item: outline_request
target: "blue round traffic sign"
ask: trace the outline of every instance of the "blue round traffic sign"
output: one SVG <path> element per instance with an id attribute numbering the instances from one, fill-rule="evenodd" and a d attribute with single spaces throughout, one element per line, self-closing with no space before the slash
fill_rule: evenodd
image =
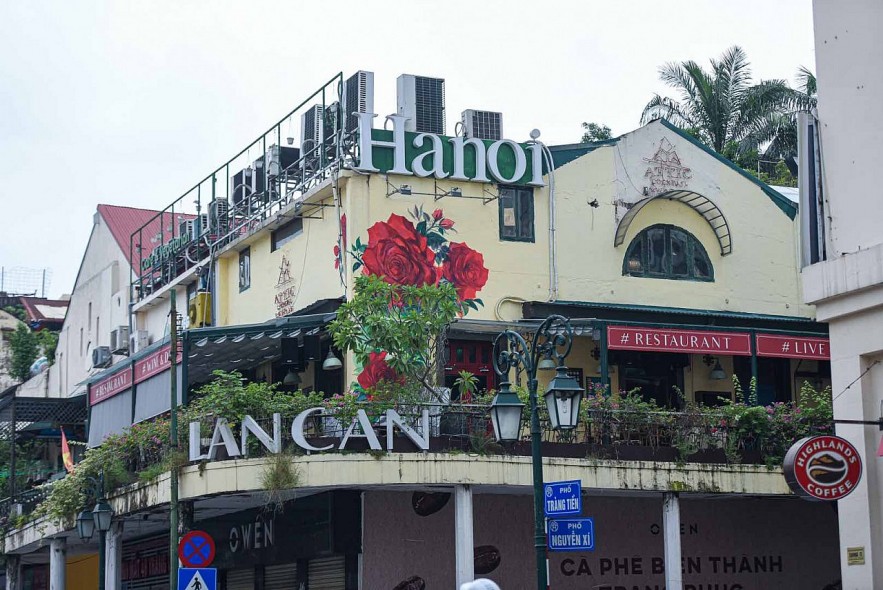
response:
<path id="1" fill-rule="evenodd" d="M 184 567 L 191 568 L 204 568 L 209 566 L 212 562 L 215 556 L 215 545 L 211 536 L 202 531 L 195 530 L 187 533 L 181 538 L 178 547 L 178 556 Z"/>

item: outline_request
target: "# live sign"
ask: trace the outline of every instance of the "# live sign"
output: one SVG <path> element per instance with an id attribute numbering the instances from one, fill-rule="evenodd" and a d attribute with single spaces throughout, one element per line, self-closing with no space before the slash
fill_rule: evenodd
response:
<path id="1" fill-rule="evenodd" d="M 763 334 L 756 334 L 757 356 L 788 358 L 795 358 L 815 360 L 830 360 L 829 338 Z"/>
<path id="2" fill-rule="evenodd" d="M 783 467 L 786 480 L 794 493 L 807 499 L 826 501 L 839 500 L 850 494 L 859 483 L 862 473 L 862 462 L 857 450 L 848 440 L 832 435 L 824 435 L 801 439 L 790 448 L 785 457 Z"/>
<path id="3" fill-rule="evenodd" d="M 436 134 L 405 132 L 405 124 L 408 118 L 400 115 L 390 115 L 385 118 L 392 123 L 392 131 L 373 129 L 373 120 L 377 115 L 373 113 L 356 113 L 359 120 L 359 148 L 360 160 L 355 169 L 368 173 L 377 172 L 401 175 L 488 183 L 523 184 L 531 186 L 546 186 L 543 177 L 543 145 L 537 142 L 519 143 L 513 140 L 503 139 L 495 141 L 460 137 L 444 137 Z"/>

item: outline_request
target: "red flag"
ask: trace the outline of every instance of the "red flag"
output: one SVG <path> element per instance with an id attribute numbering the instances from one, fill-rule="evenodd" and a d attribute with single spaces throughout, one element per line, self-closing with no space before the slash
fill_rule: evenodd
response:
<path id="1" fill-rule="evenodd" d="M 69 472 L 73 472 L 74 468 L 74 464 L 71 451 L 63 429 L 61 429 L 61 443 L 62 457 L 65 469 Z"/>

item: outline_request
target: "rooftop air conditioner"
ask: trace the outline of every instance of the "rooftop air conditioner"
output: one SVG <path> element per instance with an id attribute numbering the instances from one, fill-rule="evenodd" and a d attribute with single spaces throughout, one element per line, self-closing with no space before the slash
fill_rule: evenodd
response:
<path id="1" fill-rule="evenodd" d="M 138 330 L 130 336 L 129 343 L 129 349 L 131 355 L 138 352 L 149 346 L 149 335 L 147 330 Z"/>
<path id="2" fill-rule="evenodd" d="M 315 104 L 301 116 L 301 149 L 303 168 L 305 175 L 318 170 L 323 166 L 322 154 L 324 150 L 324 162 L 326 163 L 333 158 L 334 132 L 333 122 L 326 115 L 326 109 L 321 105 Z"/>
<path id="3" fill-rule="evenodd" d="M 250 165 L 232 176 L 230 180 L 231 183 L 230 190 L 234 207 L 238 206 L 241 202 L 246 200 L 253 194 L 257 192 L 257 177 L 259 176 L 254 168 Z"/>
<path id="4" fill-rule="evenodd" d="M 112 355 L 109 347 L 105 346 L 100 346 L 92 349 L 92 366 L 95 368 L 104 368 L 109 367 L 112 363 Z"/>
<path id="5" fill-rule="evenodd" d="M 116 329 L 111 331 L 110 336 L 110 349 L 113 354 L 127 354 L 129 349 L 129 330 L 128 326 L 120 326 Z"/>
<path id="6" fill-rule="evenodd" d="M 398 114 L 408 118 L 405 124 L 406 131 L 445 134 L 445 102 L 444 79 L 403 74 L 397 78 L 397 105 Z"/>
<path id="7" fill-rule="evenodd" d="M 473 138 L 491 140 L 497 141 L 503 138 L 502 123 L 502 113 L 496 112 L 468 109 L 462 112 L 462 122 L 466 138 Z"/>
<path id="8" fill-rule="evenodd" d="M 197 238 L 196 227 L 195 219 L 187 219 L 179 222 L 179 236 L 184 237 L 189 241 Z"/>
<path id="9" fill-rule="evenodd" d="M 374 73 L 360 70 L 345 81 L 343 95 L 343 109 L 344 131 L 346 135 L 353 133 L 358 127 L 358 117 L 353 113 L 374 113 Z"/>
<path id="10" fill-rule="evenodd" d="M 203 234 L 207 233 L 210 227 L 209 218 L 208 213 L 201 213 L 198 217 L 198 236 L 202 236 Z"/>
<path id="11" fill-rule="evenodd" d="M 210 232 L 218 237 L 226 235 L 229 227 L 229 202 L 225 199 L 214 199 L 209 204 L 209 220 L 208 218 Z"/>

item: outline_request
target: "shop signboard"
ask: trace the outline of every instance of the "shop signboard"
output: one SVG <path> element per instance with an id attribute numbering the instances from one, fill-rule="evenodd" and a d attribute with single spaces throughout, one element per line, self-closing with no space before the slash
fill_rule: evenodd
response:
<path id="1" fill-rule="evenodd" d="M 842 499 L 851 493 L 857 486 L 862 476 L 862 460 L 857 450 L 848 440 L 832 435 L 825 435 L 804 438 L 795 443 L 786 454 L 783 467 L 786 480 L 794 493 L 808 500 L 830 501 Z"/>
<path id="2" fill-rule="evenodd" d="M 749 333 L 716 331 L 669 329 L 631 326 L 608 326 L 608 349 L 697 354 L 717 354 L 737 356 L 751 356 L 751 338 Z"/>
<path id="3" fill-rule="evenodd" d="M 90 385 L 89 390 L 89 401 L 90 405 L 94 405 L 112 397 L 132 387 L 132 373 L 130 364 L 126 364 L 122 369 Z"/>
<path id="4" fill-rule="evenodd" d="M 170 368 L 170 345 L 165 345 L 154 352 L 134 362 L 134 374 L 135 383 L 139 383 Z M 179 350 L 175 364 L 181 364 L 182 356 Z"/>
<path id="5" fill-rule="evenodd" d="M 811 337 L 767 334 L 756 334 L 757 356 L 817 360 L 830 360 L 829 338 Z"/>
<path id="6" fill-rule="evenodd" d="M 574 515 L 578 515 L 582 513 L 581 498 L 581 480 L 553 482 L 544 484 L 544 510 L 546 517 L 552 517 Z"/>
<path id="7" fill-rule="evenodd" d="M 586 518 L 556 519 L 548 521 L 548 550 L 553 551 L 593 551 L 595 547 L 594 522 L 593 518 L 585 517 Z"/>

